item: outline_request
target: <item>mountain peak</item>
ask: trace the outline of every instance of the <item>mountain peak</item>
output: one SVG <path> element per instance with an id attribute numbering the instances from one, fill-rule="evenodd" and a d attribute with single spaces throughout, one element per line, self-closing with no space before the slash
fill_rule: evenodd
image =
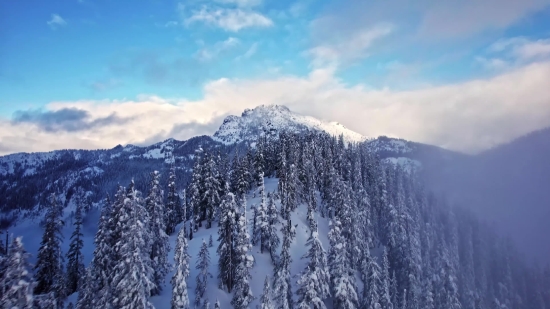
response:
<path id="1" fill-rule="evenodd" d="M 329 134 L 335 136 L 343 135 L 346 142 L 359 142 L 367 139 L 360 134 L 349 129 L 337 122 L 326 122 L 310 116 L 301 115 L 292 111 L 287 107 L 283 105 L 261 105 L 251 109 L 245 109 L 240 117 L 232 115 L 226 117 L 218 130 L 213 136 L 214 139 L 225 144 L 231 144 L 244 141 L 251 142 L 255 142 L 258 136 L 264 134 L 275 134 L 284 130 L 289 131 L 300 132 L 308 130 L 321 131 Z"/>

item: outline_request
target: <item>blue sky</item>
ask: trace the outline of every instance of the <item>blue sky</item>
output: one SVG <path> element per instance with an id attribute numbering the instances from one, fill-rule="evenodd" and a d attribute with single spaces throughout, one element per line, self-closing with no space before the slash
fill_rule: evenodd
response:
<path id="1" fill-rule="evenodd" d="M 448 1 L 422 0 L 413 2 L 404 0 L 373 1 L 367 0 L 199 0 L 177 1 L 149 0 L 137 1 L 86 0 L 39 1 L 2 1 L 0 11 L 0 120 L 0 153 L 51 150 L 57 147 L 107 147 L 126 142 L 145 143 L 168 137 L 186 138 L 194 134 L 212 133 L 225 115 L 261 104 L 286 104 L 294 110 L 329 120 L 336 120 L 365 135 L 389 134 L 467 152 L 476 152 L 550 124 L 544 117 L 550 114 L 550 104 L 544 83 L 547 77 L 550 55 L 550 0 L 452 0 Z M 133 119 L 133 125 L 147 126 L 145 110 L 170 111 L 179 115 L 160 128 L 152 127 L 137 134 L 127 131 L 128 122 L 105 122 L 104 127 L 86 126 L 87 131 L 58 129 L 52 137 L 38 119 L 53 119 L 58 115 L 81 115 L 78 119 L 90 124 L 99 119 Z M 22 145 L 20 131 L 27 137 L 34 134 L 47 142 L 29 139 Z M 182 124 L 194 125 L 183 133 L 173 131 Z M 498 90 L 505 85 L 517 85 L 527 80 L 520 88 Z M 361 117 L 348 113 L 349 109 L 362 111 Z M 466 137 L 456 132 L 470 127 Z M 82 113 L 64 113 L 69 108 Z"/>

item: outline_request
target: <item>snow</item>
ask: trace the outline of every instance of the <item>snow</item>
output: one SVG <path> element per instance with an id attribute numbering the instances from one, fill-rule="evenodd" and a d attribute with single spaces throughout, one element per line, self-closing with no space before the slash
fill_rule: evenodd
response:
<path id="1" fill-rule="evenodd" d="M 273 132 L 279 132 L 283 130 L 298 132 L 306 130 L 323 131 L 331 135 L 336 136 L 343 135 L 345 142 L 361 142 L 366 140 L 366 137 L 349 129 L 337 122 L 325 122 L 310 116 L 301 115 L 290 111 L 286 106 L 274 105 L 266 106 L 262 105 L 252 109 L 246 109 L 243 113 L 241 117 L 233 116 L 228 116 L 218 130 L 213 136 L 214 140 L 227 144 L 231 144 L 243 141 L 254 142 L 260 134 L 270 134 Z"/>
<path id="2" fill-rule="evenodd" d="M 161 148 L 156 148 L 150 150 L 144 154 L 143 155 L 144 158 L 153 159 L 163 159 L 164 157 L 164 153 L 161 153 Z"/>
<path id="3" fill-rule="evenodd" d="M 188 291 L 192 305 L 196 283 L 195 279 L 198 273 L 195 264 L 203 238 L 207 243 L 211 234 L 213 239 L 213 247 L 208 248 L 211 259 L 211 264 L 209 270 L 213 277 L 209 278 L 205 297 L 212 304 L 219 300 L 222 308 L 232 308 L 230 304 L 232 295 L 218 288 L 218 256 L 216 252 L 218 244 L 217 235 L 217 223 L 211 229 L 200 228 L 194 235 L 193 239 L 188 241 L 189 245 L 188 251 L 191 257 L 190 266 L 190 276 L 188 280 Z M 291 251 L 292 263 L 291 268 L 293 292 L 296 292 L 298 275 L 305 269 L 307 261 L 300 258 L 307 252 L 306 242 L 310 234 L 307 221 L 307 209 L 306 205 L 300 205 L 291 217 L 292 225 L 298 224 L 295 241 L 291 244 Z M 259 245 L 252 247 L 255 264 L 251 271 L 251 287 L 255 300 L 250 304 L 249 308 L 257 308 L 263 289 L 264 280 L 266 276 L 273 277 L 273 267 L 269 253 L 260 253 Z M 17 236 L 23 236 L 23 242 L 26 249 L 32 254 L 30 262 L 35 263 L 37 252 L 40 244 L 42 232 L 38 219 L 26 219 L 9 231 Z M 97 218 L 99 210 L 94 209 L 86 220 L 83 229 L 84 249 L 83 247 L 84 262 L 88 265 L 92 258 L 94 248 L 93 241 L 97 227 Z M 170 280 L 175 270 L 174 268 L 167 274 L 161 295 L 152 297 L 151 302 L 158 308 L 170 308 L 171 294 L 172 289 Z M 327 237 L 329 229 L 328 220 L 316 216 L 318 223 L 318 230 L 319 238 L 328 254 L 329 244 Z M 72 220 L 69 216 L 70 212 L 65 212 L 66 218 L 66 223 L 63 229 L 64 239 L 62 246 L 64 253 L 68 250 L 69 242 L 73 227 Z M 176 232 L 169 238 L 171 250 L 168 256 L 169 263 L 173 264 L 174 258 L 174 251 L 178 232 L 182 225 L 176 227 Z M 267 192 L 273 192 L 277 189 L 278 180 L 274 178 L 265 178 L 265 185 Z M 247 197 L 247 209 L 260 203 L 260 196 L 251 192 Z M 253 211 L 247 211 L 250 233 Z M 76 303 L 76 293 L 68 297 L 66 304 L 70 301 Z M 278 200 L 275 204 L 280 207 Z M 280 223 L 278 229 L 282 228 Z"/>

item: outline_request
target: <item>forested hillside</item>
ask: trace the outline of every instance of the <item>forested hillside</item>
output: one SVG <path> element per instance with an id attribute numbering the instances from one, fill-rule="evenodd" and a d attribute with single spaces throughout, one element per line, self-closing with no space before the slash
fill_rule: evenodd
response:
<path id="1" fill-rule="evenodd" d="M 349 143 L 320 132 L 300 133 L 282 133 L 277 138 L 260 136 L 253 148 L 228 153 L 201 149 L 194 155 L 194 165 L 189 184 L 181 195 L 177 183 L 176 164 L 172 163 L 165 182 L 157 171 L 151 171 L 146 189 L 141 193 L 129 175 L 125 187 L 120 186 L 108 196 L 101 211 L 93 249 L 84 250 L 82 220 L 95 210 L 83 211 L 81 202 L 76 202 L 72 236 L 63 240 L 70 243 L 68 254 L 62 251 L 63 212 L 55 194 L 50 195 L 44 222 L 44 233 L 35 264 L 33 277 L 29 276 L 30 267 L 20 239 L 11 240 L 7 256 L 2 259 L 2 303 L 24 308 L 33 302 L 42 309 L 70 303 L 78 308 L 255 308 L 430 308 L 548 308 L 550 304 L 550 269 L 529 265 L 508 239 L 500 237 L 467 210 L 450 207 L 426 190 L 412 170 L 380 159 L 362 143 Z"/>

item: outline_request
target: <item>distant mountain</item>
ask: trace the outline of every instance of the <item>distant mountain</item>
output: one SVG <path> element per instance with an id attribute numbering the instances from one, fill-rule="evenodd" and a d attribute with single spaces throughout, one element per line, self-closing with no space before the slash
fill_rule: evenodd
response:
<path id="1" fill-rule="evenodd" d="M 260 134 L 275 134 L 282 131 L 301 132 L 308 130 L 317 131 L 322 131 L 334 136 L 338 136 L 343 135 L 345 141 L 350 142 L 361 142 L 366 140 L 367 138 L 356 132 L 355 132 L 336 122 L 325 122 L 310 116 L 301 115 L 290 111 L 287 107 L 279 105 L 272 105 L 268 106 L 262 105 L 252 109 L 246 109 L 240 117 L 236 116 L 227 116 L 219 129 L 213 136 L 214 140 L 227 144 L 232 144 L 242 142 L 255 142 Z"/>

